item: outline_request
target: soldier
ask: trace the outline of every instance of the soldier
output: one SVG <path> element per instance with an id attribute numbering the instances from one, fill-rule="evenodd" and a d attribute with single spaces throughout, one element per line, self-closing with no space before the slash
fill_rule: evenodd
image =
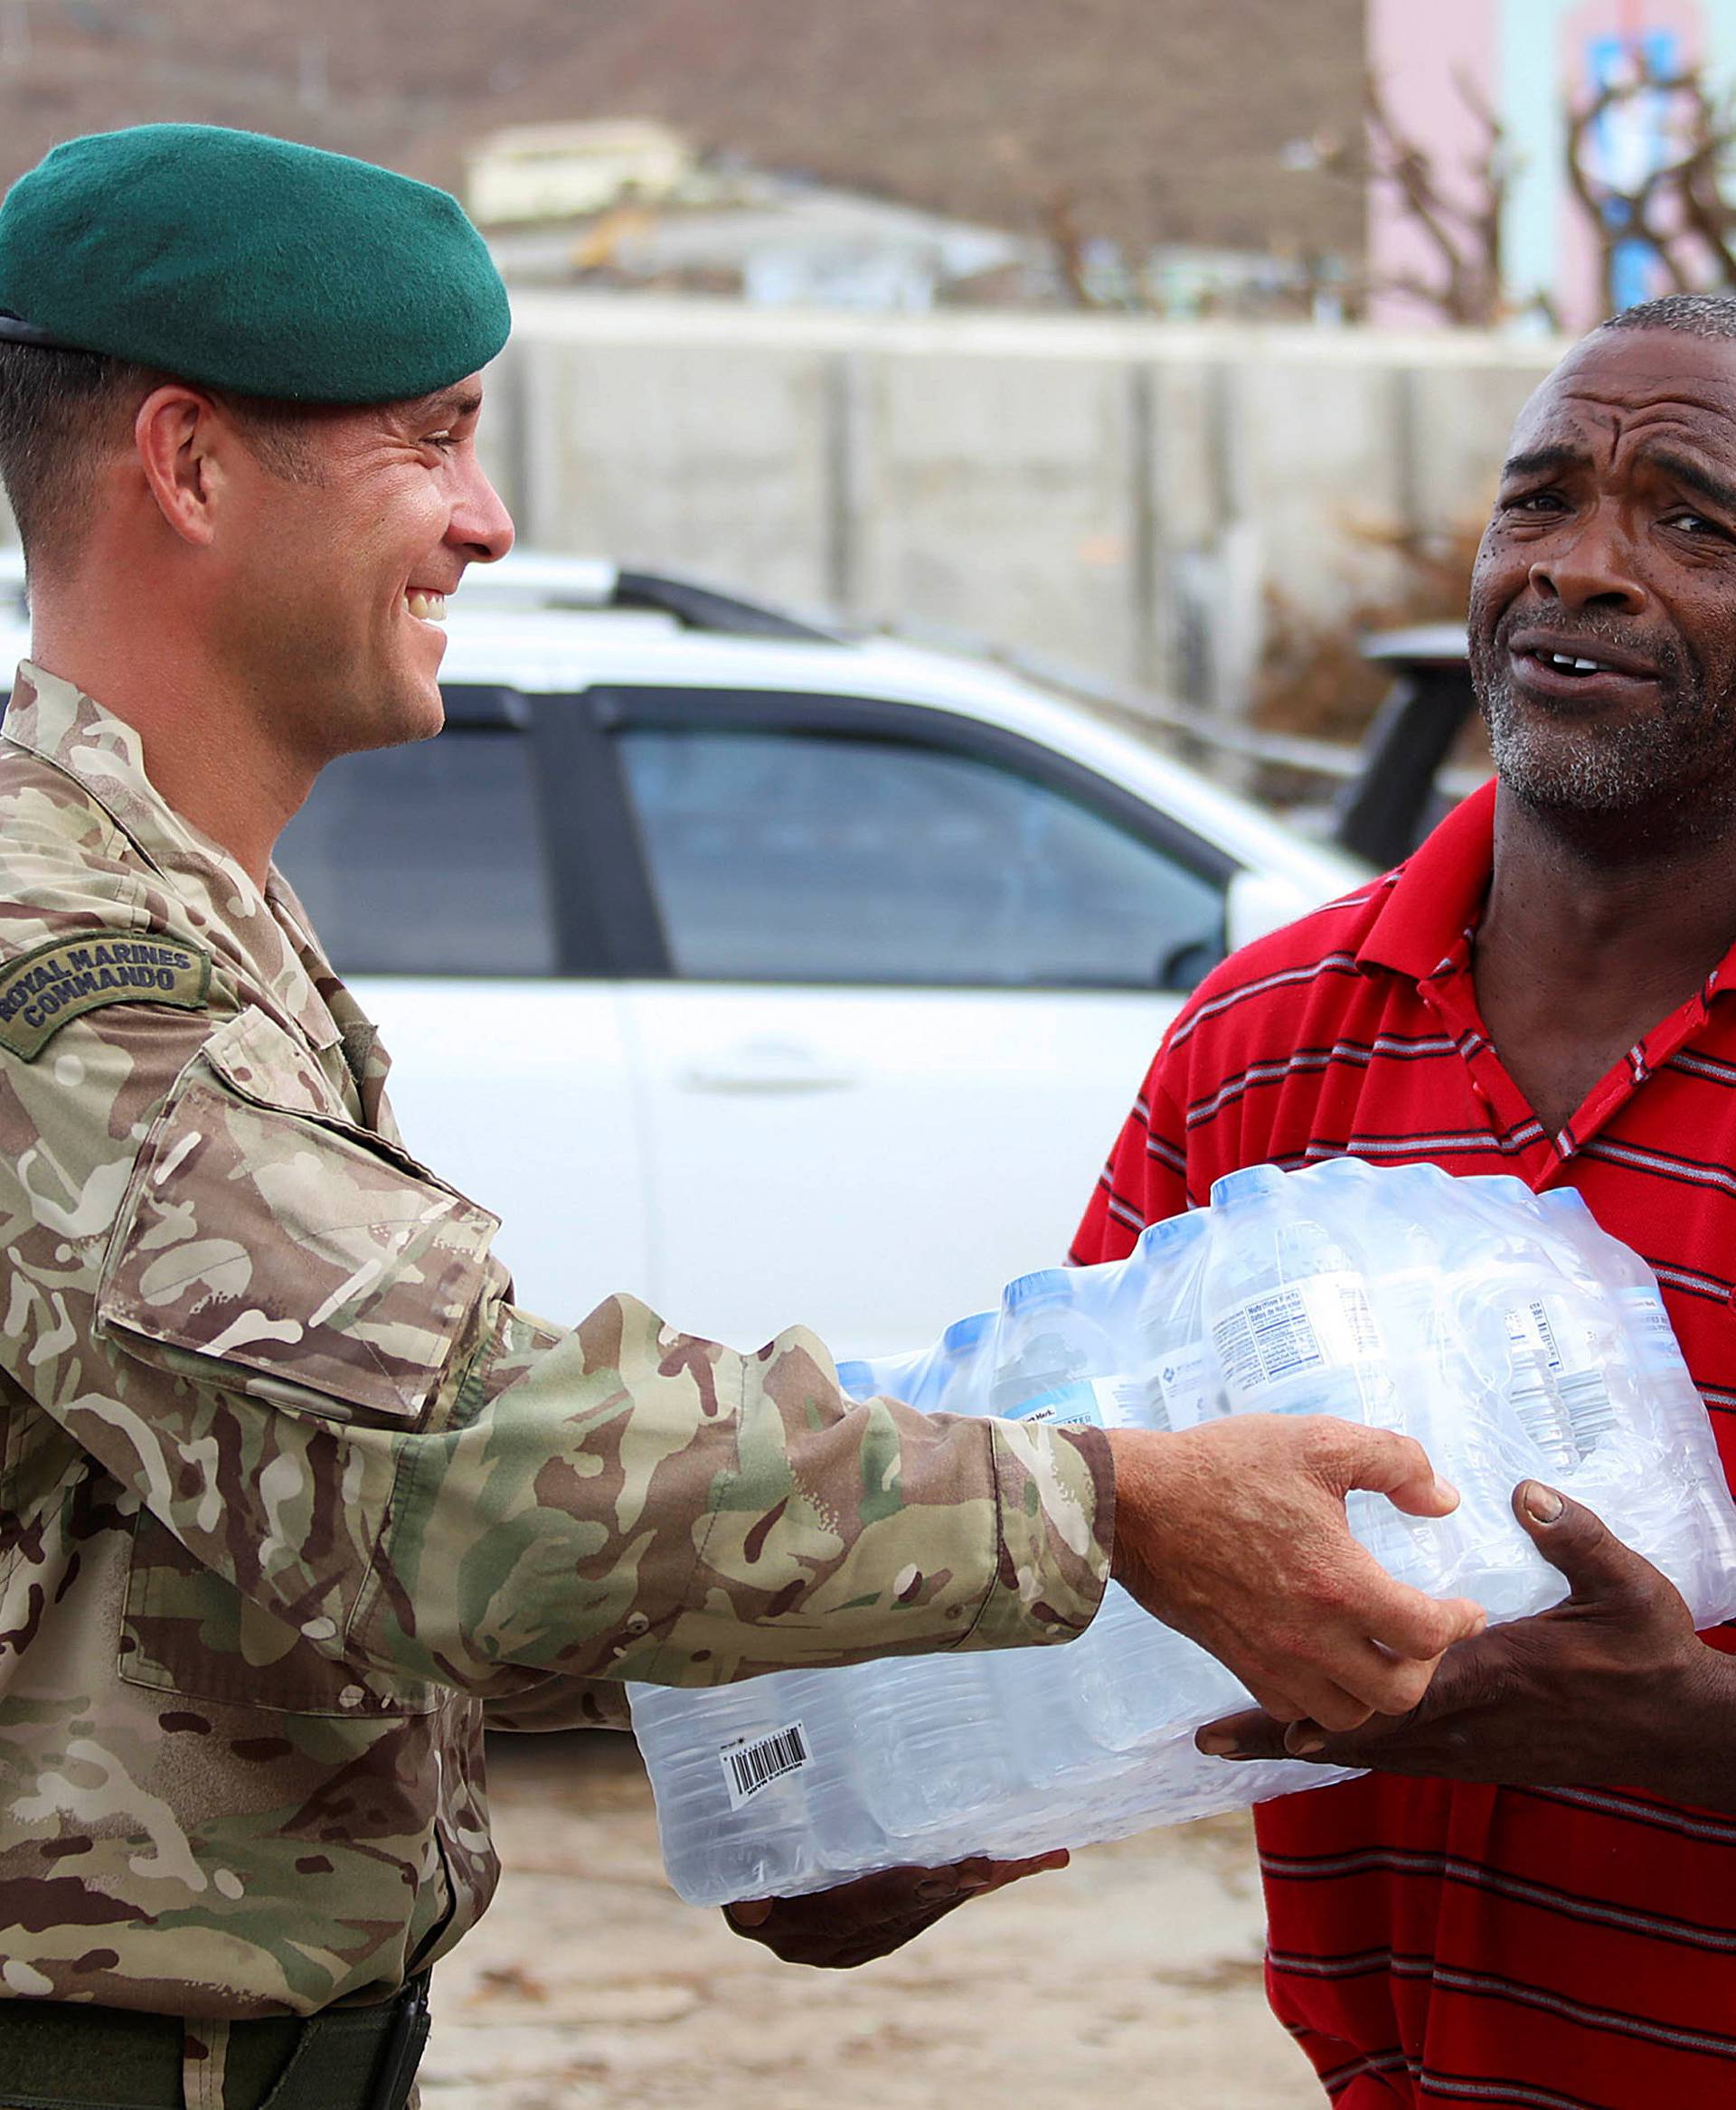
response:
<path id="1" fill-rule="evenodd" d="M 624 1295 L 566 1330 L 519 1310 L 491 1247 L 497 1222 L 409 1154 L 385 1103 L 385 1056 L 269 860 L 275 837 L 332 756 L 439 730 L 439 619 L 467 564 L 504 554 L 512 529 L 474 454 L 483 369 L 508 334 L 506 297 L 482 242 L 448 196 L 367 165 L 215 127 L 148 127 L 66 144 L 12 189 L 0 219 L 0 466 L 27 551 L 34 637 L 0 738 L 0 1193 L 5 1317 L 0 1375 L 0 2104 L 400 2110 L 426 2032 L 427 1970 L 479 1916 L 495 1879 L 482 1786 L 481 1728 L 622 1720 L 622 1680 L 697 1683 L 889 1653 L 1063 1642 L 1088 1625 L 1109 1573 L 1239 1670 L 1268 1709 L 1345 1727 L 1415 1701 L 1438 1655 L 1481 1616 L 1393 1586 L 1347 1538 L 1344 1491 L 1373 1486 L 1420 1515 L 1452 1504 L 1413 1443 L 1336 1424 L 1234 1423 L 1173 1438 L 942 1419 L 841 1398 L 821 1344 L 797 1331 L 748 1356 L 679 1335 Z"/>

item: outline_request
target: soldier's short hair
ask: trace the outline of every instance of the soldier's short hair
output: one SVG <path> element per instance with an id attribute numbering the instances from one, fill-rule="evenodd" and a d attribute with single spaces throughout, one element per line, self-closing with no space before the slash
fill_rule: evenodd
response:
<path id="1" fill-rule="evenodd" d="M 95 498 L 99 469 L 105 457 L 127 445 L 138 407 L 152 391 L 172 377 L 146 367 L 93 353 L 0 342 L 0 475 L 24 549 L 26 564 L 75 551 Z M 272 473 L 290 481 L 316 481 L 319 468 L 310 427 L 315 413 L 300 406 L 209 391 L 230 411 L 259 460 Z"/>

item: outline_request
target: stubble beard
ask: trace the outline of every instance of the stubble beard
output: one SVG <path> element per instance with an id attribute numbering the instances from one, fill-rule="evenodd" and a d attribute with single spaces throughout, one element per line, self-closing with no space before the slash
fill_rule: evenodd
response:
<path id="1" fill-rule="evenodd" d="M 1675 834 L 1683 816 L 1722 825 L 1736 814 L 1736 786 L 1708 763 L 1731 752 L 1733 717 L 1728 699 L 1711 696 L 1697 668 L 1678 661 L 1661 668 L 1661 707 L 1645 718 L 1608 725 L 1554 716 L 1541 705 L 1521 706 L 1514 692 L 1505 632 L 1518 626 L 1502 623 L 1492 636 L 1478 635 L 1474 623 L 1470 655 L 1472 680 L 1480 713 L 1487 728 L 1497 775 L 1505 791 L 1539 815 L 1571 828 L 1578 821 L 1622 822 L 1646 836 Z M 1588 650 L 1595 652 L 1597 632 L 1575 626 Z"/>

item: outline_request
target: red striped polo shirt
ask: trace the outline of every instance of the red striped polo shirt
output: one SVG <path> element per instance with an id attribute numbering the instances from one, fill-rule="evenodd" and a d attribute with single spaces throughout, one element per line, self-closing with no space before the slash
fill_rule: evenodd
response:
<path id="1" fill-rule="evenodd" d="M 1399 871 L 1233 956 L 1197 990 L 1167 1036 L 1084 1218 L 1074 1257 L 1087 1263 L 1125 1255 L 1143 1225 L 1203 1202 L 1217 1176 L 1260 1161 L 1292 1168 L 1345 1153 L 1382 1164 L 1429 1160 L 1455 1173 L 1503 1173 L 1579 1190 L 1603 1226 L 1652 1264 L 1730 1470 L 1736 1458 L 1736 954 L 1603 1076 L 1560 1135 L 1548 1135 L 1502 1065 L 1478 1012 L 1470 969 L 1472 938 L 1491 876 L 1493 787 L 1456 810 Z M 1358 2110 L 1429 2103 L 1525 2105 L 1530 2110 L 1694 2110 L 1736 2103 L 1736 1819 L 1618 1789 L 1512 1789 L 1373 1776 L 1266 1804 L 1257 1820 L 1269 1917 L 1268 1993 L 1338 2103 Z"/>

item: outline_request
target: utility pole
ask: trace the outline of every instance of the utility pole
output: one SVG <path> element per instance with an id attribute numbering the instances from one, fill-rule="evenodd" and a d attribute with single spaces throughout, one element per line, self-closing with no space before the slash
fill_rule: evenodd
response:
<path id="1" fill-rule="evenodd" d="M 9 70 L 23 70 L 29 62 L 32 53 L 32 42 L 28 9 L 30 0 L 0 0 L 0 65 Z"/>
<path id="2" fill-rule="evenodd" d="M 299 47 L 298 79 L 298 100 L 303 108 L 322 112 L 329 106 L 328 39 L 322 33 L 305 37 Z"/>

